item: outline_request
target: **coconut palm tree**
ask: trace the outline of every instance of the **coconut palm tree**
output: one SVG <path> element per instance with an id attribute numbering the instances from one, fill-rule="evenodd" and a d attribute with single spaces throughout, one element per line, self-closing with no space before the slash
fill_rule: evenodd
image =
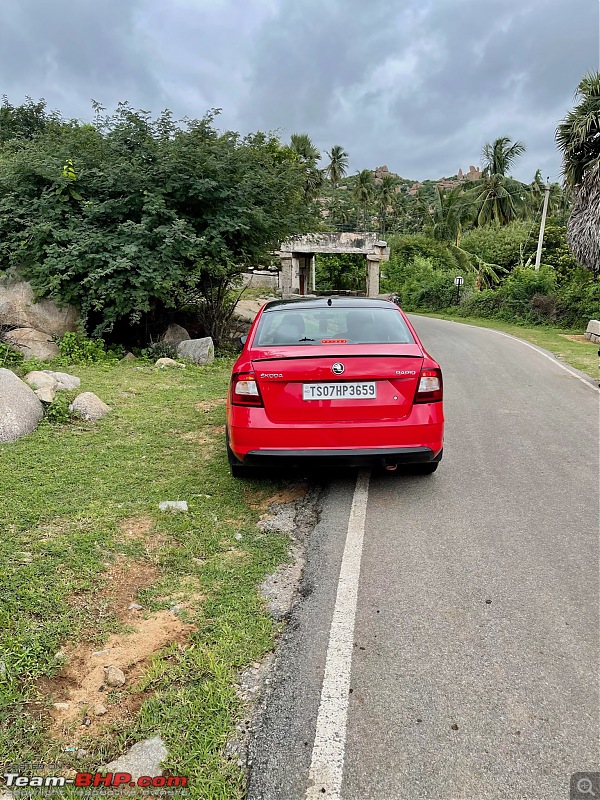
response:
<path id="1" fill-rule="evenodd" d="M 556 141 L 563 155 L 563 172 L 566 188 L 572 190 L 574 198 L 573 207 L 568 224 L 567 239 L 572 252 L 583 267 L 595 272 L 600 272 L 600 72 L 592 72 L 585 76 L 578 85 L 575 97 L 579 101 L 557 128 Z"/>
<path id="2" fill-rule="evenodd" d="M 492 143 L 485 143 L 482 153 L 483 170 L 482 174 L 485 178 L 494 175 L 507 176 L 516 159 L 526 151 L 525 145 L 519 141 L 512 143 L 510 138 L 505 136 L 497 139 Z"/>
<path id="3" fill-rule="evenodd" d="M 435 195 L 432 205 L 419 196 L 417 201 L 424 223 L 423 228 L 424 232 L 441 242 L 450 250 L 464 270 L 475 273 L 476 277 L 476 285 L 479 290 L 484 286 L 491 286 L 499 281 L 499 272 L 506 272 L 506 269 L 496 264 L 487 262 L 475 254 L 469 252 L 460 247 L 460 242 L 463 226 L 473 221 L 473 204 L 470 198 L 470 192 L 462 186 L 458 186 L 448 192 L 443 192 L 438 185 L 435 190 Z"/>
<path id="4" fill-rule="evenodd" d="M 334 145 L 331 150 L 326 152 L 330 160 L 329 164 L 325 167 L 325 172 L 329 178 L 334 189 L 337 187 L 342 178 L 346 176 L 349 160 L 349 154 L 345 151 L 341 145 Z"/>
<path id="5" fill-rule="evenodd" d="M 529 186 L 529 195 L 528 199 L 529 213 L 529 217 L 536 217 L 539 219 L 547 185 L 543 180 L 541 170 L 537 169 L 533 180 Z M 559 214 L 569 207 L 566 195 L 559 183 L 553 182 L 549 184 L 548 214 L 552 216 Z"/>
<path id="6" fill-rule="evenodd" d="M 473 219 L 473 205 L 463 186 L 458 186 L 448 192 L 443 192 L 438 185 L 435 190 L 433 204 L 426 203 L 423 198 L 418 197 L 417 202 L 423 218 L 425 232 L 439 241 L 452 241 L 458 248 L 464 225 L 472 223 Z"/>
<path id="7" fill-rule="evenodd" d="M 375 190 L 375 185 L 373 173 L 369 169 L 364 169 L 358 173 L 354 189 L 354 197 L 359 207 L 362 211 L 362 222 L 364 229 L 368 229 L 371 225 L 369 209 L 373 201 Z"/>
<path id="8" fill-rule="evenodd" d="M 383 176 L 377 188 L 377 196 L 378 212 L 380 228 L 380 235 L 385 235 L 387 223 L 388 208 L 392 207 L 393 211 L 393 204 L 395 196 L 395 189 L 398 183 L 397 177 L 391 174 L 387 174 Z"/>
<path id="9" fill-rule="evenodd" d="M 504 225 L 526 214 L 529 187 L 509 176 L 508 172 L 517 158 L 525 152 L 525 146 L 519 141 L 513 143 L 509 137 L 500 137 L 493 142 L 485 144 L 482 153 L 483 168 L 481 180 L 477 182 L 469 193 L 476 209 L 475 222 L 480 226 L 492 223 Z"/>

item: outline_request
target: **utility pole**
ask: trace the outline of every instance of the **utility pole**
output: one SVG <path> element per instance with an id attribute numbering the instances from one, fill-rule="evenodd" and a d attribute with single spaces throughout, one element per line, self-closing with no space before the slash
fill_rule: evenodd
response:
<path id="1" fill-rule="evenodd" d="M 544 235 L 550 189 L 550 181 L 548 176 L 545 193 L 542 217 L 539 234 L 535 266 L 535 270 L 538 271 L 540 267 L 541 255 L 543 244 Z"/>

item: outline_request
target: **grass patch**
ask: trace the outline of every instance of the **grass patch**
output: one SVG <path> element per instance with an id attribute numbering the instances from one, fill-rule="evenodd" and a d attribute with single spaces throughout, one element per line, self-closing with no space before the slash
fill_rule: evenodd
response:
<path id="1" fill-rule="evenodd" d="M 599 345 L 583 339 L 583 331 L 575 329 L 566 329 L 542 326 L 525 326 L 503 322 L 494 319 L 465 317 L 441 312 L 430 313 L 422 312 L 407 312 L 422 316 L 431 317 L 499 330 L 530 342 L 551 352 L 558 358 L 573 367 L 586 373 L 594 379 L 598 379 L 598 353 Z M 568 337 L 577 337 L 576 341 Z"/>
<path id="2" fill-rule="evenodd" d="M 234 762 L 226 759 L 223 751 L 241 711 L 234 687 L 237 672 L 272 648 L 277 629 L 257 593 L 257 583 L 287 558 L 288 539 L 256 528 L 262 505 L 285 485 L 274 481 L 236 481 L 229 477 L 224 448 L 225 396 L 232 360 L 219 358 L 209 367 L 167 371 L 128 363 L 77 366 L 70 370 L 81 378 L 81 391 L 93 391 L 113 408 L 98 424 L 41 425 L 36 432 L 0 449 L 0 519 L 0 760 L 54 762 L 62 769 L 94 769 L 144 737 L 160 732 L 169 750 L 168 773 L 189 776 L 189 798 L 241 798 L 244 775 Z M 183 642 L 180 637 L 130 667 L 126 686 L 105 693 L 108 715 L 94 718 L 86 729 L 79 720 L 58 726 L 51 703 L 65 701 L 66 671 L 111 640 L 136 628 L 136 613 L 144 617 L 161 614 L 191 627 Z M 187 500 L 188 514 L 163 514 L 157 510 L 161 500 Z M 143 610 L 129 611 L 130 599 L 143 606 Z M 87 751 L 79 760 L 68 746 Z"/>

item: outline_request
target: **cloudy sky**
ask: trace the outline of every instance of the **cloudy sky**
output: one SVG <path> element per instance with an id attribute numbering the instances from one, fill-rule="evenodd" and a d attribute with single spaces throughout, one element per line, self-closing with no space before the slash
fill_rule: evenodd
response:
<path id="1" fill-rule="evenodd" d="M 308 132 L 322 152 L 339 143 L 350 153 L 350 172 L 384 164 L 406 178 L 436 179 L 479 164 L 482 144 L 504 134 L 524 142 L 528 151 L 515 168 L 514 176 L 530 182 L 537 167 L 553 179 L 559 179 L 560 159 L 553 141 L 557 123 L 573 105 L 573 93 L 582 75 L 599 67 L 599 0 L 165 0 L 4 0 L 0 41 L 0 92 L 16 105 L 28 95 L 71 117 L 92 119 L 91 98 L 111 109 L 120 99 L 156 113 L 168 107 L 179 117 L 201 117 L 208 108 L 222 108 L 218 126 L 242 131 L 277 130 L 285 139 L 293 132 Z"/>

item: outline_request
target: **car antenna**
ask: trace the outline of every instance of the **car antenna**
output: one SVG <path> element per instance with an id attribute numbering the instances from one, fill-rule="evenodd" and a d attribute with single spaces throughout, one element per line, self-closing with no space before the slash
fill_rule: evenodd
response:
<path id="1" fill-rule="evenodd" d="M 328 306 L 331 306 L 332 304 L 332 299 L 330 298 L 328 298 L 327 302 Z"/>

